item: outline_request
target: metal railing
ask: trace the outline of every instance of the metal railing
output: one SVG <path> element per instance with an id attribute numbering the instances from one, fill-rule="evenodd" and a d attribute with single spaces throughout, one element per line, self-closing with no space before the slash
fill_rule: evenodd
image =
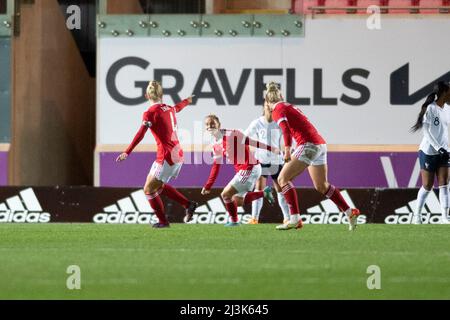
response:
<path id="1" fill-rule="evenodd" d="M 418 14 L 422 10 L 435 10 L 441 13 L 445 14 L 450 12 L 450 6 L 435 6 L 431 7 L 417 6 L 406 6 L 402 7 L 392 6 L 376 6 L 380 9 L 380 13 L 385 14 L 392 10 L 396 11 L 397 9 L 402 11 L 407 10 L 412 14 Z M 362 11 L 367 12 L 370 7 L 365 7 L 347 6 L 343 7 L 321 6 L 312 6 L 307 8 L 310 12 L 311 11 L 313 18 L 315 14 L 325 14 L 327 10 L 336 11 L 345 11 L 350 14 L 353 13 L 357 13 L 358 11 Z"/>
<path id="2" fill-rule="evenodd" d="M 0 36 L 11 36 L 13 24 L 14 16 L 15 18 L 14 12 L 14 8 L 15 0 L 7 0 L 6 3 L 6 13 L 0 14 Z"/>

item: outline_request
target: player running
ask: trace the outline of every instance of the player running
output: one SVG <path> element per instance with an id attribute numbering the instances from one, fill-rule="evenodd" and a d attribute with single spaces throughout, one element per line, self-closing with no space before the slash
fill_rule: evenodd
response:
<path id="1" fill-rule="evenodd" d="M 256 183 L 255 191 L 262 191 L 266 186 L 268 176 L 272 177 L 274 187 L 277 193 L 278 203 L 282 211 L 285 223 L 289 223 L 289 208 L 285 199 L 281 192 L 281 188 L 277 182 L 278 177 L 283 165 L 283 158 L 281 154 L 275 154 L 269 151 L 261 149 L 257 149 L 255 152 L 255 158 L 260 162 L 262 170 L 262 174 Z M 271 111 L 265 103 L 262 116 L 252 122 L 244 133 L 247 137 L 248 136 L 278 149 L 280 149 L 282 133 L 280 127 L 273 120 Z M 263 199 L 261 198 L 252 202 L 252 218 L 248 224 L 258 224 L 260 214 L 263 204 Z"/>
<path id="2" fill-rule="evenodd" d="M 265 100 L 272 113 L 273 120 L 279 125 L 282 131 L 285 145 L 284 165 L 278 178 L 278 184 L 282 187 L 282 192 L 286 199 L 290 210 L 290 222 L 276 227 L 279 230 L 287 230 L 295 228 L 300 229 L 302 225 L 296 190 L 291 181 L 306 169 L 308 169 L 310 176 L 317 191 L 318 191 L 330 199 L 347 215 L 349 222 L 349 230 L 355 230 L 357 223 L 357 218 L 360 213 L 358 209 L 349 207 L 338 189 L 327 181 L 327 147 L 325 141 L 300 109 L 284 101 L 281 92 L 276 83 L 272 82 L 266 86 L 266 90 Z M 292 154 L 290 150 L 293 136 L 298 146 Z"/>
<path id="3" fill-rule="evenodd" d="M 237 211 L 237 206 L 242 206 L 260 198 L 266 198 L 271 205 L 274 201 L 271 188 L 268 186 L 262 191 L 253 192 L 256 182 L 261 175 L 261 166 L 250 151 L 249 146 L 268 150 L 277 153 L 281 152 L 275 147 L 271 147 L 245 136 L 241 131 L 237 130 L 221 129 L 220 119 L 214 115 L 210 115 L 205 118 L 206 131 L 211 134 L 214 140 L 213 147 L 213 156 L 214 160 L 209 177 L 201 193 L 203 195 L 209 194 L 212 187 L 218 175 L 220 166 L 226 156 L 227 162 L 234 165 L 236 173 L 234 177 L 224 189 L 221 195 L 231 219 L 225 226 L 239 226 Z"/>
<path id="4" fill-rule="evenodd" d="M 151 206 L 154 210 L 159 222 L 153 225 L 154 228 L 164 228 L 170 226 L 165 213 L 164 205 L 159 195 L 164 195 L 185 207 L 186 215 L 191 218 L 198 204 L 196 202 L 190 201 L 173 187 L 167 184 L 171 178 L 176 178 L 180 171 L 183 161 L 183 151 L 180 145 L 177 134 L 177 124 L 176 113 L 179 112 L 192 102 L 192 96 L 182 101 L 173 107 L 162 103 L 163 89 L 158 81 L 151 81 L 148 86 L 146 92 L 146 98 L 150 101 L 151 105 L 143 115 L 142 119 L 142 123 L 136 135 L 126 151 L 119 155 L 116 160 L 118 162 L 126 160 L 128 156 L 144 137 L 148 129 L 150 129 L 157 143 L 157 157 L 152 166 L 146 180 L 144 187 L 144 191 Z"/>
<path id="5" fill-rule="evenodd" d="M 422 106 L 415 125 L 411 129 L 412 133 L 422 128 L 423 136 L 419 149 L 419 159 L 421 170 L 422 185 L 418 192 L 417 199 L 417 204 L 412 221 L 413 224 L 422 224 L 421 214 L 427 197 L 434 186 L 435 174 L 437 177 L 439 188 L 439 200 L 441 207 L 441 224 L 450 224 L 448 217 L 449 213 L 448 171 L 449 164 L 448 143 L 448 130 L 449 120 L 448 116 L 450 99 L 450 84 L 440 81 L 435 86 L 433 92 L 429 94 L 425 102 Z"/>

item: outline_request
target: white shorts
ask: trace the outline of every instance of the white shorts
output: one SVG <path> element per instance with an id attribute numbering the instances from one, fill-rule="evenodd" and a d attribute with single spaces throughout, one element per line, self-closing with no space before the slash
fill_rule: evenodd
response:
<path id="1" fill-rule="evenodd" d="M 254 189 L 257 181 L 261 175 L 262 171 L 261 165 L 257 164 L 250 170 L 241 170 L 235 174 L 235 175 L 228 185 L 232 186 L 239 192 L 235 196 L 244 197 L 247 192 L 255 190 Z"/>
<path id="2" fill-rule="evenodd" d="M 170 182 L 168 181 L 172 178 L 177 178 L 181 169 L 183 163 L 182 162 L 173 164 L 172 166 L 167 163 L 168 162 L 164 160 L 163 164 L 161 164 L 155 161 L 152 166 L 150 170 L 149 174 L 154 176 L 156 179 L 165 183 Z"/>
<path id="3" fill-rule="evenodd" d="M 318 166 L 327 164 L 327 148 L 326 144 L 320 144 L 318 145 L 310 143 L 306 143 L 298 146 L 292 154 L 292 156 L 305 163 L 309 165 Z"/>

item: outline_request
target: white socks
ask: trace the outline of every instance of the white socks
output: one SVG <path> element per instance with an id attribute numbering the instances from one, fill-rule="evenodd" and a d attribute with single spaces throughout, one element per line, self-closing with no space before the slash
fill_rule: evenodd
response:
<path id="1" fill-rule="evenodd" d="M 284 220 L 289 220 L 290 218 L 289 208 L 284 196 L 281 192 L 277 193 L 278 203 L 282 211 Z M 259 220 L 260 213 L 262 209 L 263 206 L 263 202 L 264 198 L 261 198 L 256 200 L 252 201 L 252 218 Z M 259 190 L 254 190 L 257 191 L 261 191 Z"/>
<path id="2" fill-rule="evenodd" d="M 441 208 L 442 218 L 446 220 L 448 219 L 449 203 L 449 196 L 448 185 L 442 185 L 444 186 L 439 186 L 439 200 Z"/>
<path id="3" fill-rule="evenodd" d="M 421 215 L 422 211 L 423 208 L 427 197 L 430 192 L 431 191 L 426 190 L 422 185 L 418 192 L 417 199 L 417 204 L 416 209 L 414 213 L 414 215 Z"/>
<path id="4" fill-rule="evenodd" d="M 260 213 L 263 206 L 263 202 L 264 198 L 259 198 L 259 199 L 252 201 L 252 218 L 259 220 Z M 255 190 L 255 192 L 260 191 L 262 190 Z"/>
<path id="5" fill-rule="evenodd" d="M 280 191 L 278 194 L 277 192 L 278 203 L 282 211 L 284 220 L 289 220 L 290 218 L 289 208 L 285 198 L 283 194 Z"/>

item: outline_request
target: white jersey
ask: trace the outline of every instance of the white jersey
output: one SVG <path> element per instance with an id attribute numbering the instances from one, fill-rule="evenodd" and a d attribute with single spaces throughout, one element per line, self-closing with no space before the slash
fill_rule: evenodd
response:
<path id="1" fill-rule="evenodd" d="M 255 139 L 256 140 L 276 148 L 281 149 L 280 145 L 281 145 L 282 132 L 281 129 L 275 121 L 269 122 L 262 116 L 251 122 L 251 123 L 244 133 L 245 135 Z M 261 149 L 256 149 L 255 153 L 255 157 L 260 163 L 265 164 L 283 164 L 283 159 L 281 154 L 277 155 L 269 151 Z"/>
<path id="2" fill-rule="evenodd" d="M 422 129 L 424 136 L 421 142 L 419 149 L 428 155 L 435 155 L 439 154 L 438 151 L 441 148 L 448 150 L 448 136 L 449 114 L 449 106 L 445 104 L 443 108 L 440 107 L 434 102 L 428 106 L 423 118 L 423 127 Z"/>

